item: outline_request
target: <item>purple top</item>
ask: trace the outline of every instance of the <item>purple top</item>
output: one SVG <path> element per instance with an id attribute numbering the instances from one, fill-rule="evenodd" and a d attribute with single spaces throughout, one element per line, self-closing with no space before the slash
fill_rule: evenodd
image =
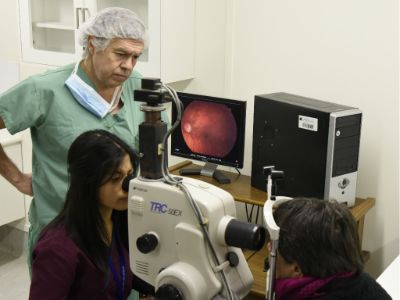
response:
<path id="1" fill-rule="evenodd" d="M 109 272 L 108 280 L 95 266 L 66 233 L 65 227 L 61 225 L 46 232 L 38 241 L 33 252 L 32 273 L 29 300 L 44 299 L 72 299 L 76 300 L 83 299 L 93 299 L 102 300 L 117 299 L 117 292 L 113 275 Z M 123 248 L 126 266 L 125 298 L 131 293 L 133 275 L 130 269 L 129 262 L 129 255 L 127 249 Z M 114 265 L 119 276 L 121 276 L 121 272 L 119 263 L 118 248 L 114 242 L 111 252 Z"/>

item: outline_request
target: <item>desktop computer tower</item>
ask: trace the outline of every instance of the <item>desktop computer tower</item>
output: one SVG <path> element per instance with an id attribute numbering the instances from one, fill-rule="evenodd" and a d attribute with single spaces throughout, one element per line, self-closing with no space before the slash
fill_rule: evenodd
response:
<path id="1" fill-rule="evenodd" d="M 350 207 L 354 205 L 355 201 L 362 114 L 360 109 L 286 93 L 255 95 L 254 110 L 252 163 L 251 185 L 259 189 L 266 190 L 266 177 L 263 173 L 263 167 L 273 165 L 275 169 L 284 171 L 284 178 L 277 182 L 277 195 L 296 197 L 313 197 L 323 199 L 335 199 L 341 203 L 345 203 Z"/>

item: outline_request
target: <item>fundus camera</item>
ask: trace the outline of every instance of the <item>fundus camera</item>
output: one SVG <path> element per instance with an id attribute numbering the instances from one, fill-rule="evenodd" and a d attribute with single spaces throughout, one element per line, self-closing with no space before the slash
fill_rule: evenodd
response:
<path id="1" fill-rule="evenodd" d="M 139 128 L 141 160 L 140 176 L 125 183 L 125 189 L 129 190 L 128 201 L 128 212 L 130 265 L 134 274 L 155 287 L 157 300 L 171 299 L 184 300 L 233 299 L 241 299 L 249 292 L 253 282 L 253 278 L 241 249 L 242 248 L 257 250 L 261 248 L 266 240 L 264 227 L 236 220 L 236 209 L 233 197 L 222 189 L 199 180 L 183 177 L 171 177 L 166 167 L 165 158 L 167 127 L 161 120 L 160 113 L 161 107 L 159 94 L 166 93 L 161 89 L 155 92 L 150 88 L 162 86 L 162 84 L 155 84 L 143 92 L 135 93 L 136 100 L 146 102 L 142 107 L 146 115 L 145 121 Z M 171 92 L 177 107 L 180 105 L 175 93 Z"/>
<path id="2" fill-rule="evenodd" d="M 233 198 L 230 194 L 212 185 L 190 178 L 182 178 L 182 184 L 186 186 L 202 213 L 213 249 L 208 248 L 205 235 L 201 228 L 190 204 L 187 200 L 185 195 L 179 187 L 170 185 L 160 181 L 156 182 L 145 181 L 138 178 L 131 181 L 129 189 L 129 239 L 132 270 L 137 276 L 156 287 L 156 299 L 177 299 L 196 300 L 215 299 L 222 294 L 224 299 L 242 299 L 250 291 L 253 282 L 253 278 L 241 249 L 239 248 L 258 249 L 264 244 L 265 238 L 264 228 L 257 225 L 242 222 L 236 219 L 236 210 Z M 227 287 L 233 295 L 232 298 L 228 295 Z M 218 262 L 214 261 L 213 254 L 217 257 Z M 221 275 L 223 271 L 226 283 Z"/>

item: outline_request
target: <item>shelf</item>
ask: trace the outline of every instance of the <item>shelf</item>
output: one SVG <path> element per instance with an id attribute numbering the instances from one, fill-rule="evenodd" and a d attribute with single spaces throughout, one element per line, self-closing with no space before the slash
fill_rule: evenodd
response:
<path id="1" fill-rule="evenodd" d="M 75 30 L 75 28 L 73 25 L 69 24 L 62 23 L 58 22 L 37 22 L 33 23 L 33 26 L 39 28 L 53 29 L 64 30 Z"/>

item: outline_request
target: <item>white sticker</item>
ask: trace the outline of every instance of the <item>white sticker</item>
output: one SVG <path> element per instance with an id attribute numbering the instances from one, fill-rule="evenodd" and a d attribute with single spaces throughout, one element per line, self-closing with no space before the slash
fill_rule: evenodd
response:
<path id="1" fill-rule="evenodd" d="M 298 118 L 298 127 L 307 130 L 314 131 L 318 131 L 318 120 L 319 119 L 306 116 L 299 115 Z"/>

